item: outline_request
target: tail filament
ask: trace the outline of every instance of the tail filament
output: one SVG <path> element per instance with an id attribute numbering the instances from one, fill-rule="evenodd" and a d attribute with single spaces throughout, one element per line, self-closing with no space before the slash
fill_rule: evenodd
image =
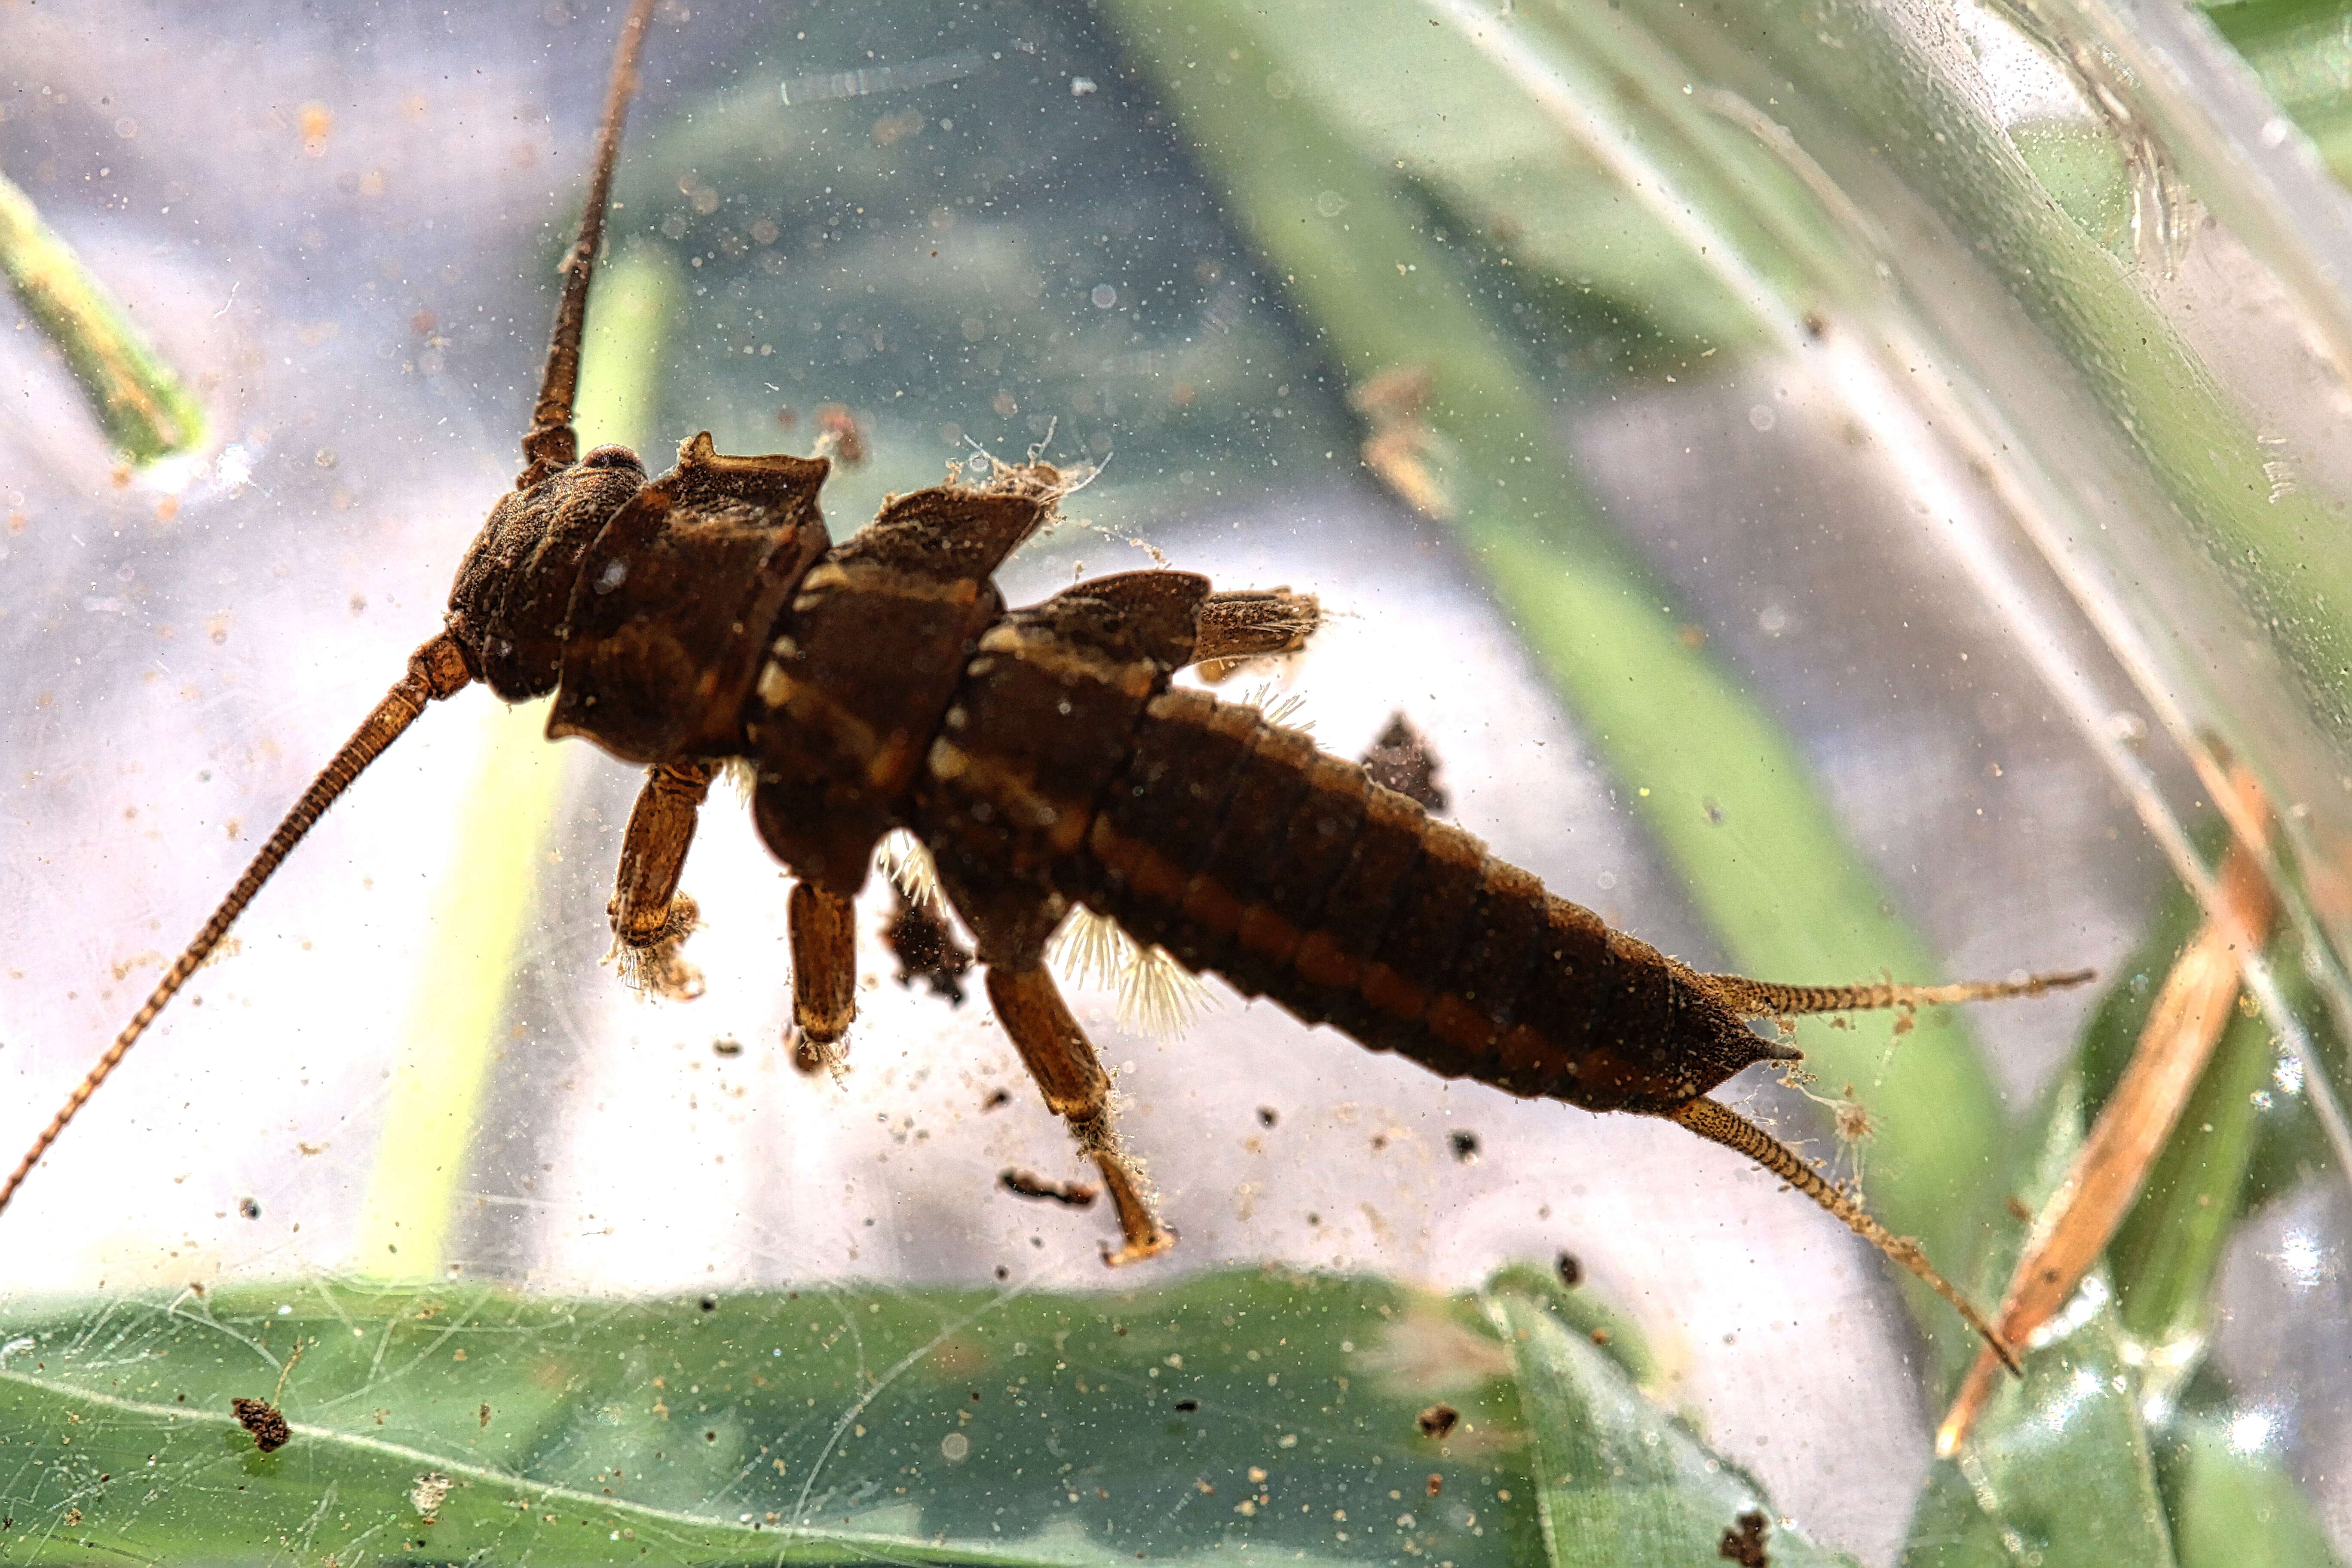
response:
<path id="1" fill-rule="evenodd" d="M 1843 986 L 1804 986 L 1779 984 L 1729 973 L 1705 976 L 1726 1003 L 1745 1017 L 1767 1017 L 1922 1006 L 2037 996 L 2049 991 L 2084 984 L 2095 977 L 2094 970 L 2034 974 L 2021 982 L 1970 982 L 1939 985 L 1878 984 Z"/>
<path id="2" fill-rule="evenodd" d="M 1904 1267 L 1951 1305 L 2013 1374 L 2021 1371 L 2015 1353 L 1980 1312 L 1928 1262 L 1914 1239 L 1895 1237 L 1852 1199 L 1827 1182 L 1791 1149 L 1717 1101 L 1701 1096 L 1669 1114 L 1669 1119 L 1708 1140 L 1744 1155 L 1812 1200 L 1889 1258 Z"/>

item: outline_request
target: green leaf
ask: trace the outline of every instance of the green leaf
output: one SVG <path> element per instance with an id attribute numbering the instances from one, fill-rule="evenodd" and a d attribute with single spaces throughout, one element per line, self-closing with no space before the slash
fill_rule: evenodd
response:
<path id="1" fill-rule="evenodd" d="M 103 283 L 88 271 L 71 247 L 44 222 L 28 195 L 0 176 L 0 271 L 30 321 L 53 342 L 81 386 L 107 436 L 131 461 L 143 464 L 202 447 L 207 426 L 202 405 L 148 342 Z"/>
<path id="2" fill-rule="evenodd" d="M 2109 1261 L 2121 1291 L 2122 1322 L 2134 1338 L 2161 1349 L 2189 1335 L 2201 1338 L 2209 1325 L 2208 1297 L 2230 1232 L 2242 1211 L 2246 1177 L 2267 1123 L 2284 1120 L 2271 1113 L 2272 1098 L 2265 1090 L 2279 1053 L 2274 1036 L 2262 1018 L 2241 1013 L 2225 1030 L 2177 1126 L 2149 1173 L 2145 1189 L 2110 1245 Z"/>
<path id="3" fill-rule="evenodd" d="M 1769 1561 L 1784 1568 L 1851 1561 L 1827 1553 L 1773 1518 L 1770 1506 L 1754 1478 L 1704 1447 L 1689 1430 L 1660 1411 L 1626 1380 L 1612 1331 L 1608 1351 L 1594 1343 L 1594 1328 L 1574 1295 L 1564 1296 L 1529 1270 L 1512 1270 L 1497 1277 L 1482 1294 L 1483 1303 L 1507 1347 L 1517 1372 L 1548 1563 L 1559 1568 L 1597 1563 L 1693 1564 L 1716 1561 L 1727 1532 L 1739 1531 L 1744 1515 L 1762 1514 Z"/>
<path id="4" fill-rule="evenodd" d="M 93 1552 L 156 1561 L 456 1559 L 496 1563 L 967 1563 L 1013 1565 L 1267 1560 L 1496 1568 L 1534 1561 L 1567 1529 L 1616 1565 L 1686 1564 L 1762 1493 L 1648 1405 L 1626 1369 L 1649 1365 L 1629 1329 L 1601 1307 L 1518 1270 L 1478 1298 L 1444 1298 L 1382 1281 L 1244 1269 L 1136 1293 L 1057 1295 L 850 1287 L 641 1302 L 528 1299 L 495 1289 L 404 1290 L 319 1281 L 17 1310 L 0 1331 L 0 1560 L 83 1562 Z M 286 1446 L 265 1456 L 230 1412 L 236 1398 L 275 1400 L 293 1429 Z M 1618 1452 L 1643 1468 L 1638 1493 L 1592 1465 Z M 1793 1534 L 1774 1532 L 1775 1563 L 1822 1562 Z M 1420 1417 L 1438 1405 L 1455 1412 L 1451 1431 L 1428 1436 Z M 1614 1351 L 1596 1348 L 1591 1330 L 1613 1325 Z"/>
<path id="5" fill-rule="evenodd" d="M 2172 1441 L 2158 1449 L 2158 1467 L 2172 1519 L 2177 1553 L 2182 1568 L 2334 1568 L 2340 1561 L 2311 1504 L 2295 1484 L 2264 1454 L 2232 1443 L 2228 1434 L 2210 1420 L 2189 1419 L 2176 1423 Z"/>
<path id="6" fill-rule="evenodd" d="M 2254 0 L 2251 3 L 2209 5 L 2206 15 L 2224 38 L 2241 53 L 2270 95 L 2312 140 L 2339 181 L 2352 174 L 2352 93 L 2346 89 L 2352 73 L 2352 32 L 2346 27 L 2347 7 L 2339 0 Z"/>
<path id="7" fill-rule="evenodd" d="M 2045 1568 L 2133 1563 L 2139 1568 L 2163 1568 L 2177 1562 L 2139 1405 L 2138 1377 L 2126 1364 L 2112 1293 L 2103 1273 L 2095 1272 L 2026 1355 L 2021 1380 L 2002 1380 L 1958 1458 L 1936 1464 L 1901 1560 L 1907 1568 L 2034 1561 Z M 2037 1205 L 2059 1184 L 2084 1131 L 2082 1080 L 2070 1069 L 2047 1100 L 2042 1136 L 2019 1189 Z"/>
<path id="8" fill-rule="evenodd" d="M 1628 361 L 1681 368 L 1703 350 L 1749 346 L 1760 337 L 1759 325 L 1679 237 L 1641 203 L 1627 200 L 1622 185 L 1452 27 L 1431 27 L 1432 16 L 1420 6 L 1340 0 L 1297 0 L 1257 17 L 1239 69 L 1224 72 L 1234 100 L 1284 104 L 1324 125 L 1368 169 L 1397 172 L 1401 189 L 1426 193 L 1454 222 L 1415 226 L 1459 257 L 1491 243 L 1510 261 L 1570 287 L 1584 306 L 1574 318 L 1608 335 Z M 1360 240 L 1346 205 L 1326 216 L 1319 191 L 1313 227 L 1342 246 L 1377 252 L 1378 217 Z M 1373 81 L 1410 90 L 1364 90 Z"/>
<path id="9" fill-rule="evenodd" d="M 2102 1289 L 2086 1282 L 2085 1310 L 2069 1314 L 2065 1329 L 2028 1358 L 2023 1381 L 2003 1384 L 1958 1459 L 1938 1463 L 1916 1514 L 1902 1561 L 1907 1568 L 2032 1561 L 2051 1568 L 2133 1563 L 2137 1568 L 2161 1568 L 2177 1561 L 2137 1402 L 2137 1378 L 2126 1367 L 2112 1305 Z"/>

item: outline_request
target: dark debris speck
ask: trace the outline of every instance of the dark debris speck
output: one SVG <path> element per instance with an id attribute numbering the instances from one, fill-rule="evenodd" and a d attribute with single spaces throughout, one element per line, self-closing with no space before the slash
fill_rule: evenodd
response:
<path id="1" fill-rule="evenodd" d="M 263 1400 L 243 1397 L 232 1399 L 232 1409 L 238 1421 L 251 1436 L 257 1449 L 266 1455 L 284 1447 L 291 1438 L 290 1427 L 284 1415 L 276 1406 Z"/>
<path id="2" fill-rule="evenodd" d="M 1718 1556 L 1745 1568 L 1769 1568 L 1769 1558 L 1766 1549 L 1766 1537 L 1769 1522 L 1761 1510 L 1749 1510 L 1738 1516 L 1735 1527 L 1725 1531 L 1718 1544 Z"/>

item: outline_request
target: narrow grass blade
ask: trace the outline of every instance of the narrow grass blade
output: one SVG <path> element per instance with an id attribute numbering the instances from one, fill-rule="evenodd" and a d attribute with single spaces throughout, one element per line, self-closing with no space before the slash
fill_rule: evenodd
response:
<path id="1" fill-rule="evenodd" d="M 0 269 L 26 313 L 57 346 L 86 393 L 110 441 L 135 465 L 201 447 L 206 431 L 202 406 L 128 318 L 129 314 L 64 240 L 49 228 L 25 191 L 0 176 Z"/>

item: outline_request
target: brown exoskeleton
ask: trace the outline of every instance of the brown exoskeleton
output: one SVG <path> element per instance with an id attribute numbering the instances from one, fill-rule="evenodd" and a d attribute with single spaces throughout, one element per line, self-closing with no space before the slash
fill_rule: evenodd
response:
<path id="1" fill-rule="evenodd" d="M 288 815 L 222 904 L 0 1190 L 6 1200 L 322 812 L 432 702 L 478 680 L 509 701 L 553 694 L 551 735 L 581 734 L 649 773 L 626 832 L 611 916 L 616 940 L 656 988 L 687 984 L 679 948 L 695 921 L 679 874 L 709 782 L 730 761 L 750 764 L 758 831 L 796 879 L 789 901 L 798 1040 L 817 1062 L 835 1058 L 854 1016 L 853 905 L 886 833 L 909 831 L 929 849 L 950 903 L 976 938 L 980 983 L 1045 1098 L 1097 1167 L 1121 1230 L 1114 1264 L 1149 1257 L 1171 1245 L 1115 1135 L 1105 1073 L 1044 966 L 1047 938 L 1079 906 L 1115 921 L 1139 942 L 1377 1048 L 1516 1094 L 1666 1117 L 1769 1168 L 1942 1292 L 2006 1356 L 1982 1319 L 1921 1258 L 1788 1148 L 1708 1095 L 1743 1068 L 1797 1056 L 1748 1024 L 1783 1015 L 2030 994 L 2076 977 L 1948 987 L 1796 988 L 1696 972 L 1559 898 L 1410 799 L 1248 708 L 1171 684 L 1181 668 L 1294 648 L 1316 628 L 1316 602 L 1287 591 L 1218 592 L 1192 574 L 1156 570 L 1083 582 L 1037 605 L 1009 611 L 992 580 L 1007 555 L 1052 521 L 1067 482 L 1035 461 L 893 499 L 875 521 L 836 546 L 818 512 L 824 458 L 724 456 L 698 436 L 658 479 L 625 449 L 579 450 L 572 419 L 588 289 L 649 0 L 626 23 L 605 110 L 594 181 L 566 278 L 520 479 L 496 505 L 459 571 L 446 625 Z"/>

